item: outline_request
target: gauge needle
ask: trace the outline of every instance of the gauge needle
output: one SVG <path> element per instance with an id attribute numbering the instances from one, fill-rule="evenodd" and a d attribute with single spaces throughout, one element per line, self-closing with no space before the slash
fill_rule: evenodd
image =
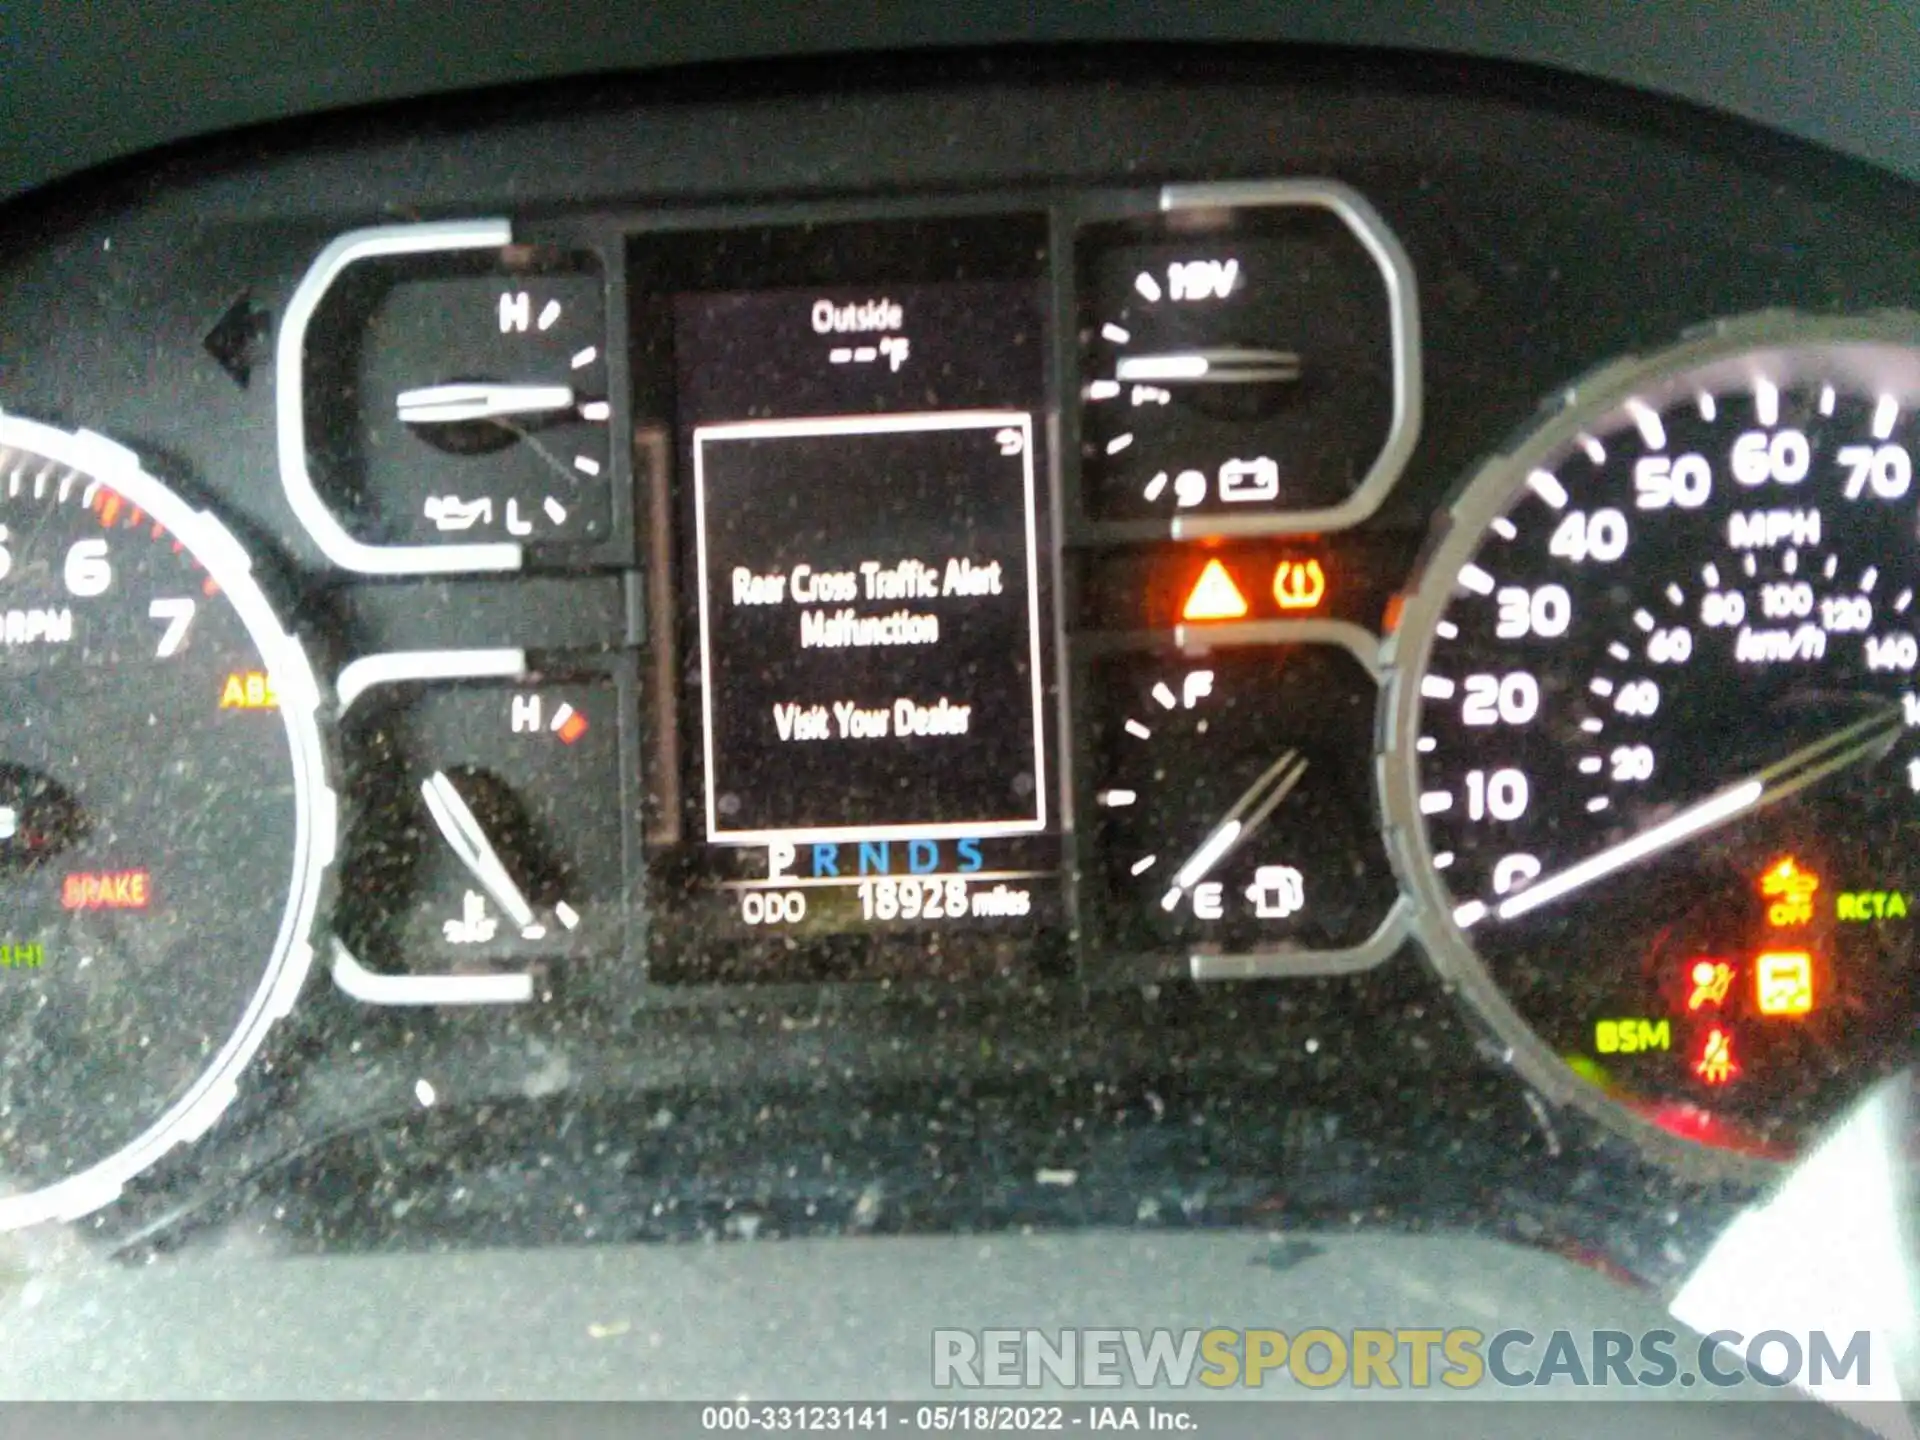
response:
<path id="1" fill-rule="evenodd" d="M 532 909 L 505 867 L 475 815 L 444 771 L 437 771 L 421 784 L 422 796 L 435 823 L 452 850 L 504 912 L 521 928 L 534 923 Z"/>
<path id="2" fill-rule="evenodd" d="M 1739 816 L 1787 798 L 1837 770 L 1867 760 L 1876 760 L 1890 749 L 1901 731 L 1902 715 L 1898 710 L 1879 713 L 1832 733 L 1660 823 L 1530 886 L 1499 904 L 1495 913 L 1503 920 L 1518 917 Z"/>
<path id="3" fill-rule="evenodd" d="M 1287 750 L 1254 781 L 1177 871 L 1172 886 L 1161 901 L 1164 910 L 1175 910 L 1185 892 L 1200 882 L 1241 844 L 1251 837 L 1298 783 L 1309 765 L 1295 750 Z"/>
<path id="4" fill-rule="evenodd" d="M 1213 348 L 1188 351 L 1122 356 L 1116 362 L 1115 381 L 1169 384 L 1197 383 L 1218 384 L 1291 382 L 1300 379 L 1302 368 L 1300 355 L 1286 351 L 1233 348 Z"/>
<path id="5" fill-rule="evenodd" d="M 549 385 L 473 383 L 464 382 L 433 385 L 400 392 L 396 400 L 398 419 L 407 424 L 442 424 L 560 412 L 572 409 L 576 398 L 570 387 Z"/>

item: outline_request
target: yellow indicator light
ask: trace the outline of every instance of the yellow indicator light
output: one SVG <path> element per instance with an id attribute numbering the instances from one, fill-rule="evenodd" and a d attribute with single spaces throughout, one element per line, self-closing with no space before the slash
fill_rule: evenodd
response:
<path id="1" fill-rule="evenodd" d="M 1304 561 L 1281 560 L 1276 567 L 1273 584 L 1274 597 L 1282 610 L 1312 609 L 1320 605 L 1326 594 L 1328 582 L 1319 559 L 1308 559 Z"/>
<path id="2" fill-rule="evenodd" d="M 1776 928 L 1795 928 L 1810 923 L 1813 913 L 1812 898 L 1821 883 L 1817 875 L 1800 867 L 1791 855 L 1783 858 L 1762 875 L 1759 886 L 1762 897 L 1771 901 L 1767 913 L 1768 924 Z"/>
<path id="3" fill-rule="evenodd" d="M 1806 951 L 1763 952 L 1755 960 L 1756 1004 L 1760 1014 L 1774 1016 L 1797 1016 L 1807 1014 L 1813 1007 L 1812 984 L 1812 956 Z"/>
<path id="4" fill-rule="evenodd" d="M 220 710 L 270 710 L 278 708 L 278 701 L 269 678 L 263 671 L 232 672 L 225 681 L 220 700 Z"/>

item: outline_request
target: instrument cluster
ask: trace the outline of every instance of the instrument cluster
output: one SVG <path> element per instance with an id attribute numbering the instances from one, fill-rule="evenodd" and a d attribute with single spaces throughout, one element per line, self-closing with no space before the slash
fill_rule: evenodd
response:
<path id="1" fill-rule="evenodd" d="M 1686 1173 L 1766 1175 L 1911 1051 L 1920 1004 L 1913 970 L 1920 649 L 1912 613 L 1920 336 L 1910 269 L 1889 260 L 1837 287 L 1792 266 L 1664 294 L 1666 310 L 1590 326 L 1564 288 L 1548 321 L 1496 256 L 1537 242 L 1475 209 L 1498 190 L 1481 174 L 1442 194 L 1363 151 L 1280 158 L 1249 142 L 1244 167 L 1156 184 L 1002 174 L 738 204 L 548 187 L 514 206 L 511 158 L 461 202 L 445 185 L 418 216 L 191 225 L 190 256 L 242 233 L 253 274 L 195 348 L 239 393 L 144 426 L 47 376 L 98 314 L 37 339 L 33 305 L 81 253 L 138 291 L 176 217 L 111 252 L 112 209 L 43 240 L 0 312 L 0 1021 L 9 1037 L 0 1120 L 1 1225 L 73 1219 L 98 1209 L 260 1087 L 261 1050 L 282 1077 L 331 1049 L 301 1017 L 323 1003 L 405 1048 L 419 1022 L 559 1036 L 586 1016 L 637 1016 L 954 996 L 1110 996 L 1176 986 L 1299 987 L 1414 964 L 1533 1087 Z M 1637 239 L 1595 267 L 1625 285 Z"/>

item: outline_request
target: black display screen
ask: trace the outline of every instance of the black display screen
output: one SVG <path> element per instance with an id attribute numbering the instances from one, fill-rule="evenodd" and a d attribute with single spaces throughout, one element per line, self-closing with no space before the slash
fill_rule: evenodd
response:
<path id="1" fill-rule="evenodd" d="M 693 434 L 704 707 L 706 836 L 715 843 L 829 842 L 944 835 L 977 837 L 1042 830 L 1046 825 L 1032 414 L 1018 411 L 937 411 L 744 422 L 698 427 Z"/>
<path id="2" fill-rule="evenodd" d="M 882 260 L 877 281 L 684 292 L 672 296 L 679 725 L 675 843 L 652 847 L 654 932 L 677 937 L 652 949 L 659 978 L 761 979 L 964 974 L 1006 967 L 1059 917 L 1058 773 L 1053 758 L 1052 597 L 1042 294 L 1037 279 L 956 270 L 956 279 L 896 278 Z"/>

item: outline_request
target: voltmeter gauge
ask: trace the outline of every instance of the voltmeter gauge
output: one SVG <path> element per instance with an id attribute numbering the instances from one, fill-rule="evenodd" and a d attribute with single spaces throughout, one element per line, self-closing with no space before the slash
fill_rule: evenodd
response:
<path id="1" fill-rule="evenodd" d="M 378 1003 L 482 1003 L 533 998 L 535 973 L 555 962 L 620 951 L 624 941 L 624 834 L 620 755 L 621 686 L 617 676 L 560 670 L 531 671 L 518 651 L 478 651 L 375 657 L 365 664 L 384 681 L 360 698 L 364 670 L 343 676 L 343 698 L 355 701 L 344 737 L 350 783 L 359 799 L 343 862 L 348 899 L 341 907 L 334 975 L 351 995 Z"/>
<path id="2" fill-rule="evenodd" d="M 592 255 L 525 245 L 387 253 L 421 226 L 349 237 L 344 259 L 318 265 L 291 309 L 301 374 L 282 414 L 282 473 L 297 511 L 332 559 L 374 573 L 514 568 L 523 547 L 576 547 L 606 538 L 613 520 L 606 316 L 602 273 Z"/>
<path id="3" fill-rule="evenodd" d="M 1092 797 L 1108 945 L 1126 953 L 1175 952 L 1229 954 L 1268 950 L 1347 950 L 1364 944 L 1385 921 L 1397 892 L 1371 818 L 1368 760 L 1376 690 L 1364 668 L 1345 650 L 1317 645 L 1219 649 L 1195 655 L 1159 646 L 1107 656 L 1095 664 L 1094 688 L 1100 707 L 1098 778 Z"/>
<path id="4" fill-rule="evenodd" d="M 1417 343 L 1410 269 L 1397 244 L 1370 206 L 1340 187 L 1309 184 L 1172 190 L 1161 214 L 1089 227 L 1080 236 L 1082 463 L 1086 507 L 1098 521 L 1161 521 L 1175 535 L 1297 532 L 1350 523 L 1372 510 L 1409 452 L 1417 422 Z"/>

